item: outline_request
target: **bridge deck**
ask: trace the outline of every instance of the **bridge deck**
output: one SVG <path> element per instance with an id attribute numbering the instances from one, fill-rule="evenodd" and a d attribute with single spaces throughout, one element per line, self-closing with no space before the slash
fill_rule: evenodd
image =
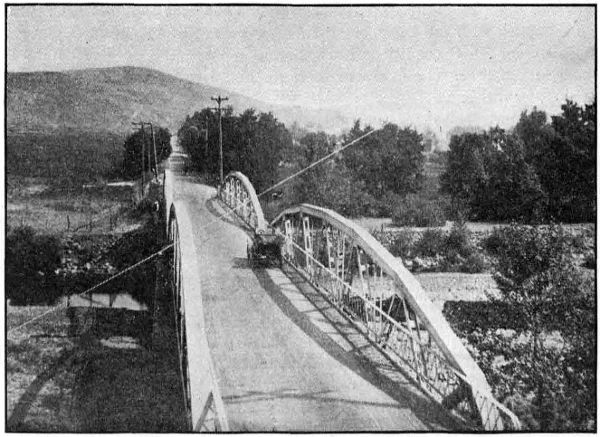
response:
<path id="1" fill-rule="evenodd" d="M 203 310 L 206 331 L 231 431 L 352 431 L 448 429 L 457 425 L 436 405 L 427 399 L 411 384 L 402 378 L 357 330 L 288 267 L 285 273 L 276 269 L 251 269 L 246 260 L 247 235 L 229 216 L 229 221 L 218 218 L 223 211 L 214 197 L 215 189 L 197 183 L 192 176 L 177 174 L 175 178 L 175 199 L 183 200 L 194 223 L 194 239 L 201 279 L 202 305 L 194 305 L 194 299 L 186 296 L 186 319 Z"/>

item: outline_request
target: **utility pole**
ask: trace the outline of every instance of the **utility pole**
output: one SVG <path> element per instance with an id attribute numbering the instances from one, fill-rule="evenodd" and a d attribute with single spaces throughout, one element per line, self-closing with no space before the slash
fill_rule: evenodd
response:
<path id="1" fill-rule="evenodd" d="M 210 118 L 206 117 L 205 122 L 205 128 L 201 130 L 204 131 L 204 141 L 205 139 L 204 148 L 204 159 L 207 160 L 208 158 L 208 144 L 209 124 L 209 119 Z"/>
<path id="2" fill-rule="evenodd" d="M 220 150 L 219 148 L 220 166 L 220 185 L 223 185 L 224 180 L 223 171 L 223 159 L 222 136 L 222 131 L 221 108 L 221 102 L 229 100 L 227 97 L 221 97 L 220 95 L 217 97 L 211 97 L 211 100 L 216 101 L 218 105 L 217 111 L 218 109 L 219 131 L 219 144 Z"/>
<path id="3" fill-rule="evenodd" d="M 151 129 L 151 135 L 153 147 L 154 155 L 154 176 L 156 181 L 158 177 L 157 174 L 157 157 L 155 140 L 155 136 L 152 122 L 138 121 L 140 122 L 132 122 L 133 125 L 139 125 L 142 132 L 142 186 L 144 183 L 144 177 L 145 165 L 146 159 L 150 170 L 152 168 L 151 163 L 152 149 L 148 148 L 148 155 L 146 158 L 146 146 L 144 125 L 149 125 Z"/>
<path id="4" fill-rule="evenodd" d="M 141 174 L 142 186 L 142 196 L 143 198 L 143 194 L 145 182 L 144 178 L 145 168 L 145 141 L 144 122 L 132 122 L 132 125 L 139 125 L 142 133 L 142 170 Z"/>
<path id="5" fill-rule="evenodd" d="M 157 165 L 157 155 L 156 150 L 155 137 L 152 123 L 147 123 L 150 124 L 151 129 L 151 133 L 153 145 L 154 155 L 154 171 L 155 181 L 159 180 L 158 179 L 157 173 L 158 169 Z"/>

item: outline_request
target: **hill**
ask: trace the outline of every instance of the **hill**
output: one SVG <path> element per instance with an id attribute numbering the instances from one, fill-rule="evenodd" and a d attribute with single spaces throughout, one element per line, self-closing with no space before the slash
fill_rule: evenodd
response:
<path id="1" fill-rule="evenodd" d="M 173 131 L 177 130 L 186 116 L 207 106 L 214 106 L 209 97 L 219 94 L 229 96 L 229 102 L 236 112 L 252 107 L 260 111 L 271 111 L 288 126 L 295 122 L 314 130 L 334 131 L 351 125 L 351 121 L 335 110 L 314 110 L 300 107 L 270 104 L 226 90 L 185 80 L 151 69 L 135 67 L 108 68 L 47 72 L 8 73 L 6 82 L 7 98 L 7 127 L 9 132 L 45 132 L 66 129 L 123 134 L 132 130 L 131 121 L 139 119 L 150 120 Z"/>

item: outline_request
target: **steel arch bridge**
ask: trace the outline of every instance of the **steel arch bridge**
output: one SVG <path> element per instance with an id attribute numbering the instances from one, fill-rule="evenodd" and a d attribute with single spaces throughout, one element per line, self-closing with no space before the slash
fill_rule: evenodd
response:
<path id="1" fill-rule="evenodd" d="M 285 238 L 282 250 L 284 261 L 302 276 L 330 302 L 349 317 L 354 325 L 388 357 L 396 363 L 404 374 L 442 409 L 449 411 L 470 429 L 493 431 L 520 430 L 520 422 L 514 414 L 494 398 L 484 375 L 437 308 L 431 302 L 414 276 L 364 229 L 331 210 L 307 204 L 298 205 L 285 209 L 269 225 L 265 220 L 257 195 L 250 181 L 240 172 L 231 172 L 218 190 L 217 197 L 252 231 L 273 228 Z M 168 235 L 175 245 L 172 273 L 172 288 L 175 305 L 181 373 L 191 428 L 195 430 L 226 431 L 229 427 L 208 343 L 205 337 L 202 314 L 190 314 L 186 304 L 192 297 L 199 299 L 200 280 L 193 259 L 195 255 L 191 236 L 194 225 L 184 203 L 172 200 L 173 174 L 169 170 L 165 174 L 165 200 L 168 213 Z M 190 322 L 196 323 L 195 336 L 190 334 Z"/>
<path id="2" fill-rule="evenodd" d="M 213 432 L 228 431 L 228 423 L 208 346 L 205 335 L 191 335 L 192 332 L 204 333 L 204 317 L 202 312 L 188 310 L 195 307 L 189 304 L 189 299 L 200 300 L 202 295 L 198 292 L 200 281 L 197 268 L 194 261 L 195 257 L 194 248 L 190 238 L 192 225 L 184 204 L 176 202 L 169 207 L 168 222 L 168 239 L 174 246 L 170 272 L 170 286 L 172 294 L 177 341 L 178 358 L 183 394 L 184 405 L 189 428 L 194 431 Z"/>

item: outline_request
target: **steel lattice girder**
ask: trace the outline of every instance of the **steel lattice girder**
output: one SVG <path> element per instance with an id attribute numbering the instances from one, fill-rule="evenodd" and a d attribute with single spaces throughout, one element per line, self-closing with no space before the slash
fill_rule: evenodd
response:
<path id="1" fill-rule="evenodd" d="M 286 235 L 286 252 L 293 257 L 296 251 L 303 261 L 298 264 L 310 280 L 315 280 L 315 264 L 336 278 L 341 278 L 347 293 L 352 293 L 352 288 L 347 281 L 352 281 L 351 264 L 356 263 L 356 270 L 364 295 L 371 293 L 369 279 L 362 275 L 367 267 L 361 263 L 361 253 L 368 258 L 379 268 L 380 276 L 386 275 L 392 281 L 404 305 L 405 319 L 409 324 L 409 316 L 406 305 L 415 313 L 416 329 L 395 328 L 396 338 L 404 336 L 399 348 L 411 347 L 412 353 L 408 352 L 404 355 L 412 358 L 411 364 L 414 368 L 418 382 L 425 388 L 431 385 L 431 378 L 420 378 L 430 372 L 438 376 L 445 366 L 453 369 L 459 382 L 451 393 L 446 393 L 443 402 L 446 406 L 455 406 L 454 397 L 460 402 L 464 397 L 462 380 L 470 387 L 469 410 L 479 416 L 481 426 L 489 430 L 500 430 L 504 427 L 518 429 L 520 425 L 516 416 L 493 398 L 490 387 L 483 373 L 449 325 L 438 308 L 433 305 L 414 276 L 373 237 L 364 229 L 335 212 L 328 209 L 306 204 L 302 204 L 287 209 L 278 215 L 270 224 Z M 338 255 L 334 260 L 335 270 L 331 269 L 331 259 L 325 267 L 325 259 L 320 262 L 312 256 L 317 244 L 327 245 L 332 236 L 336 243 Z M 441 353 L 441 361 L 431 359 L 433 355 L 424 356 L 420 324 L 425 326 L 428 342 L 432 340 Z M 369 310 L 376 307 L 371 304 L 358 309 L 353 301 L 356 311 L 363 312 L 367 325 L 372 317 L 381 319 L 386 317 L 380 310 L 369 316 Z M 318 243 L 317 232 L 310 227 L 311 220 L 325 223 L 330 229 L 323 228 L 322 243 Z M 320 282 L 336 289 L 330 292 L 339 293 L 338 281 L 325 280 L 321 278 Z M 349 244 L 351 254 L 345 253 L 340 258 L 340 252 L 344 252 Z M 290 252 L 291 244 L 297 249 Z M 501 416 L 505 418 L 507 423 L 503 423 Z M 293 265 L 298 260 L 292 258 Z M 339 264 L 345 264 L 340 270 Z"/>

